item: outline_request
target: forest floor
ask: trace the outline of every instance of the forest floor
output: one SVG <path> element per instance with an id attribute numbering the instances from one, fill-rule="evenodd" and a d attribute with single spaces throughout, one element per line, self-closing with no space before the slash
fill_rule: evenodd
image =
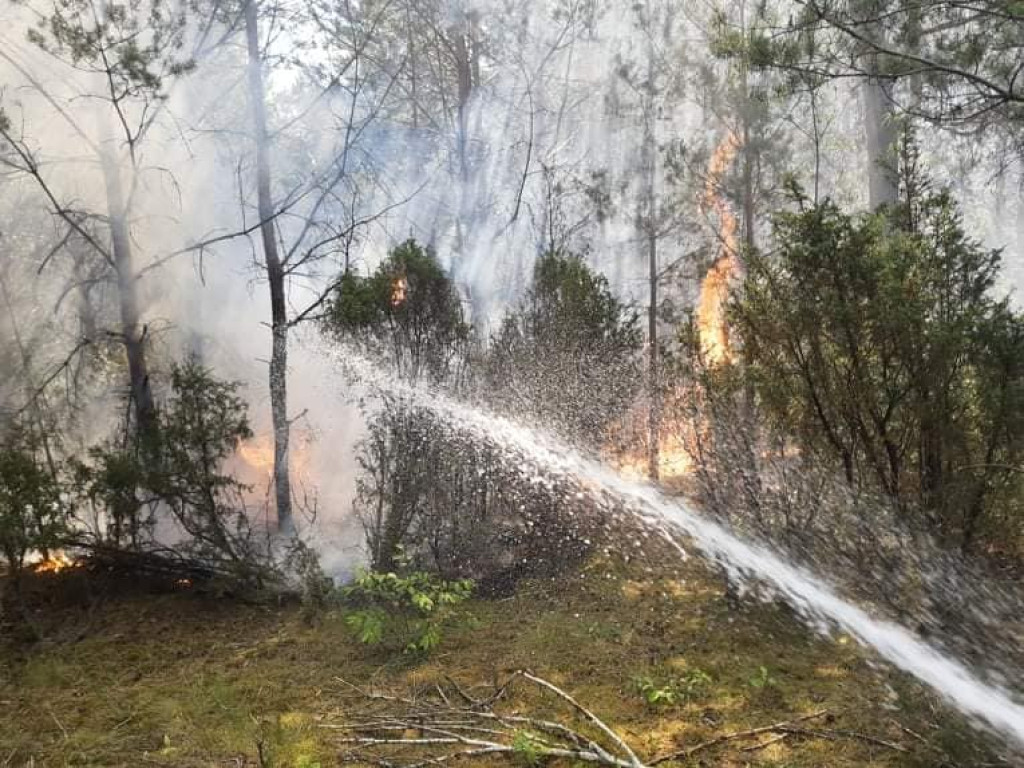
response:
<path id="1" fill-rule="evenodd" d="M 140 587 L 104 597 L 90 609 L 74 605 L 75 572 L 39 576 L 37 601 L 59 593 L 45 608 L 50 628 L 63 639 L 30 646 L 7 639 L 0 648 L 0 766 L 242 766 L 320 768 L 341 764 L 343 732 L 330 727 L 358 717 L 367 689 L 410 695 L 451 677 L 465 690 L 485 694 L 516 670 L 526 668 L 560 686 L 616 730 L 645 761 L 722 736 L 828 709 L 821 726 L 831 737 L 765 734 L 725 741 L 670 765 L 733 766 L 999 766 L 980 735 L 915 682 L 877 662 L 848 638 L 816 636 L 780 605 L 729 606 L 721 579 L 692 559 L 677 573 L 655 573 L 636 565 L 599 560 L 560 582 L 525 582 L 511 598 L 470 601 L 465 618 L 446 631 L 441 647 L 424 660 L 386 654 L 354 641 L 340 613 L 329 613 L 311 627 L 296 605 L 256 606 L 200 593 L 188 587 L 157 593 Z M 555 698 L 517 687 L 509 704 L 522 713 L 572 719 Z M 640 691 L 672 688 L 671 680 L 705 680 L 694 687 L 677 682 L 672 703 L 650 704 Z M 507 765 L 492 758 L 461 761 L 463 765 Z"/>

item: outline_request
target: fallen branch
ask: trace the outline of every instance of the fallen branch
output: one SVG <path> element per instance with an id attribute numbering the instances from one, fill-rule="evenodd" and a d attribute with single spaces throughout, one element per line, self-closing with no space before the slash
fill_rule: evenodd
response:
<path id="1" fill-rule="evenodd" d="M 608 726 L 591 712 L 580 704 L 571 696 L 553 684 L 541 678 L 532 675 L 524 671 L 521 676 L 554 693 L 568 703 L 606 735 L 627 755 L 632 765 L 638 768 L 643 764 L 630 747 Z"/>
<path id="2" fill-rule="evenodd" d="M 866 734 L 854 731 L 834 729 L 825 730 L 809 729 L 794 727 L 780 727 L 777 732 L 793 735 L 798 735 L 833 740 L 841 738 L 858 740 L 875 745 L 901 752 L 908 752 L 907 748 L 895 743 Z"/>
<path id="3" fill-rule="evenodd" d="M 351 733 L 338 741 L 350 748 L 342 757 L 345 761 L 370 762 L 395 768 L 419 768 L 487 755 L 514 755 L 528 749 L 546 757 L 568 759 L 616 768 L 647 768 L 634 752 L 611 728 L 569 694 L 551 682 L 523 670 L 513 675 L 487 699 L 476 699 L 451 678 L 445 678 L 454 696 L 448 694 L 439 684 L 434 686 L 436 700 L 417 701 L 413 699 L 364 689 L 341 678 L 337 680 L 367 699 L 403 709 L 402 713 L 363 718 L 360 722 L 340 724 L 321 723 L 321 727 Z M 608 746 L 560 722 L 492 711 L 494 704 L 504 698 L 517 679 L 523 679 L 556 696 L 601 733 L 608 742 Z M 440 749 L 441 753 L 428 757 L 410 757 L 406 760 L 386 759 L 367 753 L 380 747 L 395 751 Z M 453 704 L 454 697 L 464 702 L 465 706 Z"/>
<path id="4" fill-rule="evenodd" d="M 424 768 L 491 755 L 502 755 L 535 758 L 562 758 L 615 768 L 649 768 L 692 755 L 729 742 L 766 735 L 772 736 L 740 749 L 744 752 L 754 752 L 795 736 L 831 740 L 852 738 L 899 752 L 910 751 L 902 745 L 856 731 L 807 727 L 807 723 L 832 715 L 825 709 L 765 726 L 727 733 L 702 743 L 645 762 L 609 725 L 567 692 L 551 682 L 526 671 L 517 671 L 487 699 L 478 699 L 452 679 L 446 677 L 447 688 L 436 682 L 411 698 L 364 689 L 340 678 L 336 679 L 367 700 L 378 703 L 376 711 L 350 723 L 320 723 L 319 728 L 340 731 L 338 743 L 346 747 L 341 761 L 367 763 L 394 768 Z M 587 734 L 561 722 L 531 717 L 518 712 L 504 713 L 493 709 L 517 680 L 525 680 L 566 704 L 587 726 Z M 381 713 L 382 706 L 391 711 Z"/>
<path id="5" fill-rule="evenodd" d="M 777 733 L 788 727 L 795 727 L 796 723 L 805 722 L 827 716 L 830 711 L 826 709 L 800 717 L 766 726 L 759 727 L 746 730 L 727 733 L 710 740 L 685 749 L 670 753 L 655 759 L 650 763 L 652 767 L 668 761 L 689 757 L 696 753 L 724 743 L 738 739 L 743 739 L 769 733 Z M 785 732 L 787 736 L 792 734 Z"/>

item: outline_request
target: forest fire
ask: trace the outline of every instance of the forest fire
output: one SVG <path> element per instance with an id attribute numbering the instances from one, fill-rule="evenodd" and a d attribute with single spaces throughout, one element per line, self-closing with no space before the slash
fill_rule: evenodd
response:
<path id="1" fill-rule="evenodd" d="M 731 282 L 738 276 L 740 267 L 737 257 L 737 220 L 721 190 L 723 176 L 741 146 L 740 139 L 731 130 L 715 149 L 710 161 L 701 202 L 702 211 L 713 213 L 717 221 L 720 244 L 718 257 L 702 282 L 696 317 L 702 353 L 708 365 L 717 365 L 732 359 L 725 313 Z"/>
<path id="2" fill-rule="evenodd" d="M 63 550 L 54 550 L 45 558 L 34 564 L 33 569 L 38 573 L 59 573 L 78 566 L 76 562 L 67 556 Z"/>
<path id="3" fill-rule="evenodd" d="M 273 439 L 270 434 L 255 436 L 249 440 L 239 443 L 237 450 L 237 454 L 248 467 L 263 475 L 269 476 L 273 473 L 275 458 Z"/>
<path id="4" fill-rule="evenodd" d="M 393 280 L 391 290 L 391 295 L 390 299 L 392 307 L 397 308 L 401 306 L 406 301 L 408 286 L 407 278 L 402 274 Z"/>
<path id="5" fill-rule="evenodd" d="M 274 440 L 272 433 L 263 433 L 238 444 L 236 452 L 238 457 L 249 471 L 261 481 L 269 482 L 273 477 L 275 462 Z M 300 439 L 293 435 L 289 449 L 289 461 L 291 474 L 300 482 L 309 482 L 311 474 L 310 440 Z M 246 482 L 253 482 L 251 477 L 242 479 Z"/>
<path id="6" fill-rule="evenodd" d="M 738 222 L 722 192 L 723 177 L 741 147 L 741 142 L 734 132 L 728 131 L 711 156 L 703 191 L 699 203 L 702 211 L 714 217 L 719 243 L 717 258 L 703 279 L 696 311 L 696 319 L 701 352 L 707 365 L 716 366 L 733 359 L 725 316 L 730 286 L 741 270 L 737 256 Z M 657 458 L 659 479 L 663 481 L 677 479 L 690 474 L 693 468 L 693 456 L 684 436 L 689 431 L 687 425 L 663 419 L 660 425 Z M 649 452 L 646 444 L 618 458 L 617 464 L 622 475 L 630 479 L 644 479 L 650 476 Z M 649 443 L 649 435 L 643 442 Z M 637 418 L 643 420 L 638 411 Z"/>
<path id="7" fill-rule="evenodd" d="M 683 439 L 671 429 L 662 431 L 658 453 L 658 477 L 662 482 L 675 480 L 687 476 L 693 468 L 693 462 L 690 452 Z M 649 463 L 646 447 L 644 449 L 631 452 L 618 460 L 618 471 L 623 477 L 633 480 L 643 480 L 649 477 Z"/>

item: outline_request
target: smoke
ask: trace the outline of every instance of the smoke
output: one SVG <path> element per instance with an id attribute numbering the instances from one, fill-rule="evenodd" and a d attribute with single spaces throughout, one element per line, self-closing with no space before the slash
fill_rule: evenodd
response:
<path id="1" fill-rule="evenodd" d="M 732 128 L 720 114 L 725 66 L 708 58 L 707 16 L 662 0 L 643 5 L 602 6 L 581 0 L 501 2 L 472 0 L 423 9 L 438 26 L 433 36 L 423 35 L 413 62 L 397 56 L 390 69 L 368 58 L 336 78 L 339 55 L 313 20 L 290 12 L 283 33 L 272 27 L 265 37 L 273 142 L 274 195 L 283 211 L 276 223 L 283 244 L 304 247 L 316 238 L 338 237 L 290 277 L 288 300 L 293 316 L 304 312 L 342 268 L 371 271 L 393 245 L 411 236 L 434 247 L 457 284 L 479 331 L 486 336 L 522 294 L 537 255 L 550 247 L 581 251 L 622 297 L 641 304 L 647 289 L 641 200 L 648 182 L 663 201 L 645 216 L 657 220 L 659 262 L 685 266 L 669 275 L 662 290 L 669 300 L 692 307 L 706 259 L 715 253 L 717 240 L 700 216 L 700 176 L 707 170 L 710 151 Z M 255 224 L 252 149 L 242 51 L 229 34 L 225 46 L 203 48 L 194 73 L 169 79 L 152 128 L 139 146 L 138 173 L 133 176 L 131 233 L 149 342 L 156 351 L 155 380 L 169 360 L 194 352 L 220 376 L 243 381 L 257 434 L 270 433 L 267 375 L 269 302 L 257 242 L 243 233 Z M 26 41 L 39 9 L 30 2 L 9 7 L 0 43 L 0 82 L 8 83 L 0 102 L 59 201 L 79 211 L 103 214 L 104 202 L 99 164 L 91 146 L 110 134 L 112 117 L 97 74 L 63 64 Z M 343 387 L 316 344 L 315 322 L 294 331 L 289 363 L 290 404 L 303 489 L 316 496 L 317 536 L 349 543 L 356 536 L 349 516 L 355 469 L 353 451 L 363 426 L 357 409 L 338 396 Z M 57 302 L 76 278 L 76 263 L 66 249 L 57 252 L 35 278 L 28 269 L 14 274 L 25 327 L 54 329 L 36 363 L 41 371 L 55 368 L 80 334 L 73 301 Z M 935 161 L 940 179 L 956 180 L 978 234 L 995 246 L 1008 246 L 1007 286 L 1023 281 L 1020 201 L 1009 174 L 998 189 L 981 190 L 992 169 L 983 162 L 966 177 Z M 856 113 L 845 85 L 821 89 L 825 129 L 821 192 L 857 203 L 865 161 Z M 36 265 L 66 229 L 32 178 L 5 173 L 3 194 L 4 246 L 12 260 L 29 254 Z M 81 444 L 93 443 L 114 425 L 118 390 L 112 380 L 102 380 L 80 416 Z M 441 99 L 456 93 L 449 47 L 460 39 L 476 57 L 462 104 Z M 810 142 L 781 115 L 775 122 L 792 136 L 787 156 L 808 183 Z M 414 105 L 410 77 L 430 74 L 444 85 L 420 95 L 431 103 Z M 97 282 L 89 294 L 99 308 L 109 308 L 112 285 Z M 645 180 L 645 141 L 656 145 L 653 177 Z M 116 330 L 116 313 L 105 309 L 96 320 L 102 329 Z M 378 39 L 396 31 L 366 25 Z M 203 40 L 216 41 L 226 30 L 216 28 Z M 218 237 L 227 238 L 202 249 L 195 244 Z"/>

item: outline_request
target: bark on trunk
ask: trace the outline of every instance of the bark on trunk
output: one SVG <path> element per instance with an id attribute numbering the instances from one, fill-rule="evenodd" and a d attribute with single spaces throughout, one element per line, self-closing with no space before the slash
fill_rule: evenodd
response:
<path id="1" fill-rule="evenodd" d="M 459 257 L 457 263 L 453 261 L 451 274 L 454 279 L 466 265 L 472 229 L 474 199 L 470 189 L 471 172 L 469 153 L 469 120 L 470 103 L 476 84 L 473 73 L 478 71 L 474 61 L 476 51 L 473 36 L 474 28 L 468 17 L 450 28 L 449 32 L 455 68 L 457 90 L 456 141 L 459 181 L 459 192 L 458 215 L 456 223 L 456 247 Z M 486 334 L 483 301 L 480 291 L 471 288 L 468 297 L 474 326 L 479 333 Z"/>
<path id="2" fill-rule="evenodd" d="M 149 377 L 145 349 L 145 327 L 140 320 L 137 275 L 133 266 L 133 258 L 122 185 L 120 165 L 112 147 L 108 144 L 103 149 L 102 164 L 111 238 L 111 246 L 117 280 L 122 333 L 128 362 L 131 396 L 135 414 L 138 434 L 145 439 L 153 438 L 155 430 L 155 407 Z"/>
<path id="3" fill-rule="evenodd" d="M 869 181 L 869 205 L 873 211 L 883 205 L 896 203 L 898 193 L 897 180 L 897 129 L 889 87 L 878 80 L 872 79 L 863 81 L 862 90 L 865 113 L 865 134 L 869 165 L 868 169 Z"/>
<path id="4" fill-rule="evenodd" d="M 279 255 L 275 234 L 273 201 L 271 195 L 271 178 L 264 84 L 262 74 L 262 61 L 259 43 L 256 0 L 248 0 L 245 9 L 249 94 L 255 133 L 257 188 L 257 209 L 260 220 L 260 229 L 271 302 L 272 349 L 269 370 L 269 384 L 274 436 L 274 478 L 275 498 L 279 530 L 283 532 L 291 530 L 292 518 L 289 464 L 288 458 L 290 429 L 287 406 L 287 346 L 288 324 L 285 297 L 285 271 Z"/>
<path id="5" fill-rule="evenodd" d="M 657 314 L 658 306 L 658 274 L 657 243 L 652 224 L 648 233 L 649 289 L 648 336 L 649 340 L 648 359 L 648 383 L 649 401 L 648 424 L 648 473 L 650 480 L 659 480 L 660 468 L 661 392 L 660 394 Z"/>
<path id="6" fill-rule="evenodd" d="M 656 180 L 657 166 L 656 107 L 653 94 L 649 97 L 645 114 L 645 131 L 643 148 L 645 177 L 645 209 L 642 225 L 645 231 L 646 253 L 649 269 L 648 350 L 648 476 L 653 481 L 658 481 L 660 474 L 661 397 L 659 374 L 658 324 L 659 278 L 658 262 Z M 654 80 L 654 51 L 648 51 L 648 81 L 653 85 Z"/>

